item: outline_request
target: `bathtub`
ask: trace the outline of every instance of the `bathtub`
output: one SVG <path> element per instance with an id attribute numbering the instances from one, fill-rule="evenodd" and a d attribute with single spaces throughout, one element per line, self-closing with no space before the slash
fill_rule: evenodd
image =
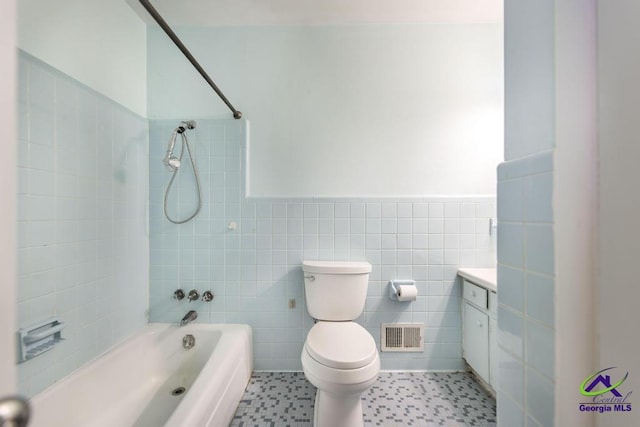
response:
<path id="1" fill-rule="evenodd" d="M 32 427 L 127 427 L 205 427 L 228 426 L 252 373 L 252 330 L 246 325 L 193 324 L 182 327 L 165 324 L 149 324 L 139 333 L 31 399 L 32 409 Z M 191 333 L 195 338 L 195 346 L 187 351 L 183 346 L 183 336 Z"/>

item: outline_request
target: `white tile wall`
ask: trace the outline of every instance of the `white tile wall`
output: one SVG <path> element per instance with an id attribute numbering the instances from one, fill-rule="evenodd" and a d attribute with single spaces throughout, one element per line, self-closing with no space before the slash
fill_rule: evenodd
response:
<path id="1" fill-rule="evenodd" d="M 553 185 L 553 159 L 551 151 L 522 159 L 501 164 L 498 169 L 498 286 L 499 290 L 498 335 L 499 354 L 498 421 L 511 425 L 524 425 L 524 417 L 529 425 L 552 425 L 554 410 L 554 363 L 555 359 L 554 294 L 555 285 L 554 268 L 553 215 L 551 204 Z"/>
<path id="2" fill-rule="evenodd" d="M 57 316 L 67 324 L 63 332 L 64 341 L 49 352 L 19 365 L 19 385 L 21 394 L 32 396 L 125 338 L 146 322 L 145 312 L 148 306 L 147 170 L 148 134 L 147 121 L 27 54 L 20 52 L 19 59 L 18 225 L 18 327 L 25 327 L 51 316 Z"/>
<path id="3" fill-rule="evenodd" d="M 301 265 L 303 259 L 342 260 L 366 260 L 373 265 L 365 311 L 359 320 L 378 341 L 382 322 L 423 322 L 427 325 L 425 353 L 385 353 L 381 355 L 383 369 L 462 369 L 459 311 L 459 285 L 455 279 L 458 266 L 495 266 L 495 238 L 489 236 L 489 218 L 496 214 L 495 197 L 449 197 L 386 199 L 357 198 L 245 199 L 243 190 L 245 167 L 243 163 L 248 122 L 232 120 L 200 120 L 195 130 L 189 132 L 202 182 L 203 209 L 195 221 L 177 226 L 164 219 L 162 207 L 164 191 L 170 176 L 162 164 L 171 132 L 180 120 L 151 121 L 150 132 L 151 322 L 177 322 L 190 309 L 196 309 L 202 322 L 248 323 L 255 329 L 255 369 L 280 370 L 301 370 L 300 353 L 312 320 L 306 313 Z M 169 211 L 185 216 L 194 206 L 194 200 L 183 196 L 194 188 L 192 174 L 182 172 L 169 197 Z M 416 279 L 420 297 L 412 303 L 393 302 L 387 296 L 387 282 L 392 279 Z M 178 287 L 183 289 L 212 290 L 216 296 L 213 303 L 176 301 L 170 297 Z M 239 224 L 236 232 L 226 229 L 230 220 Z M 289 299 L 296 299 L 296 308 L 288 309 Z"/>

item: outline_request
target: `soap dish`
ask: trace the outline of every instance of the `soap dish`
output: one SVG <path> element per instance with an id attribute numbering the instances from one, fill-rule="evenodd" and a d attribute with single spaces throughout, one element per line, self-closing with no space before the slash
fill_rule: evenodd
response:
<path id="1" fill-rule="evenodd" d="M 19 353 L 18 362 L 20 363 L 33 358 L 53 348 L 58 343 L 63 340 L 61 332 L 64 327 L 64 323 L 55 318 L 50 319 L 33 325 L 31 327 L 19 329 L 18 334 L 19 343 L 18 345 Z"/>

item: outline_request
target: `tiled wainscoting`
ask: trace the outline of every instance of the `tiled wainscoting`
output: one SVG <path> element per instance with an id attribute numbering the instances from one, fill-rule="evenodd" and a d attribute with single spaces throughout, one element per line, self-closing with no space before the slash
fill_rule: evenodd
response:
<path id="1" fill-rule="evenodd" d="M 382 369 L 454 370 L 463 368 L 459 311 L 459 285 L 455 279 L 458 267 L 487 267 L 495 265 L 496 237 L 489 235 L 489 218 L 496 216 L 495 197 L 353 198 L 315 198 L 257 199 L 244 197 L 245 155 L 249 123 L 243 120 L 199 120 L 195 130 L 188 132 L 202 185 L 203 206 L 195 221 L 180 225 L 169 223 L 163 216 L 164 190 L 171 176 L 162 164 L 172 130 L 179 124 L 178 120 L 150 122 L 150 225 L 151 267 L 150 310 L 151 322 L 178 322 L 189 309 L 196 309 L 202 322 L 249 323 L 254 329 L 255 367 L 259 370 L 301 370 L 300 355 L 306 334 L 314 322 L 306 313 L 301 265 L 303 259 L 369 261 L 373 266 L 365 312 L 358 320 L 379 341 L 381 322 L 422 322 L 426 324 L 424 353 L 381 353 Z M 183 167 L 169 195 L 167 210 L 175 217 L 187 217 L 197 204 L 193 175 L 185 152 Z M 415 279 L 420 296 L 413 302 L 398 303 L 388 299 L 387 282 L 392 279 Z M 210 303 L 172 300 L 172 294 L 177 288 L 214 291 L 215 299 Z"/>
<path id="2" fill-rule="evenodd" d="M 498 260 L 499 306 L 498 311 L 499 379 L 498 394 L 499 402 L 499 418 L 513 425 L 530 425 L 552 425 L 554 418 L 554 367 L 555 341 L 554 294 L 555 286 L 552 196 L 553 192 L 553 155 L 551 151 L 500 164 L 498 171 L 498 197 L 499 243 Z"/>

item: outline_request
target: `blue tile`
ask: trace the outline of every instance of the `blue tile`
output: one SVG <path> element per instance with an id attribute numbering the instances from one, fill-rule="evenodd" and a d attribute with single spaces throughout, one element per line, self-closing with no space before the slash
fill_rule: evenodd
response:
<path id="1" fill-rule="evenodd" d="M 526 309 L 527 315 L 535 319 L 548 325 L 553 326 L 555 317 L 554 312 L 554 296 L 555 288 L 553 278 L 538 275 L 531 273 L 527 273 L 526 278 Z"/>
<path id="2" fill-rule="evenodd" d="M 500 265 L 497 270 L 498 284 L 500 291 L 497 295 L 499 303 L 510 307 L 524 313 L 524 273 L 522 270 Z"/>
<path id="3" fill-rule="evenodd" d="M 552 173 L 546 173 L 528 177 L 526 180 L 526 219 L 530 222 L 553 222 L 552 200 L 553 192 L 553 177 Z"/>
<path id="4" fill-rule="evenodd" d="M 524 368 L 521 360 L 514 357 L 499 346 L 498 353 L 498 393 L 503 393 L 508 394 L 513 401 L 517 406 L 524 407 L 525 403 L 524 399 L 525 393 Z"/>
<path id="5" fill-rule="evenodd" d="M 524 231 L 522 225 L 513 223 L 498 223 L 498 241 L 497 245 L 498 251 L 498 263 L 514 267 L 522 267 L 524 262 Z"/>
<path id="6" fill-rule="evenodd" d="M 553 228 L 551 225 L 527 225 L 526 230 L 526 266 L 528 270 L 552 276 L 554 275 L 554 257 Z"/>
<path id="7" fill-rule="evenodd" d="M 552 382 L 534 370 L 530 368 L 526 371 L 527 379 L 527 405 L 528 413 L 543 426 L 553 425 L 555 412 L 554 391 L 554 386 Z"/>
<path id="8" fill-rule="evenodd" d="M 500 321 L 498 324 L 498 344 L 503 348 L 507 350 L 512 354 L 521 359 L 524 359 L 524 347 L 525 337 L 524 320 L 522 316 L 510 310 L 505 309 L 501 305 L 498 309 L 498 317 Z"/>
<path id="9" fill-rule="evenodd" d="M 535 321 L 529 320 L 527 324 L 526 341 L 527 339 L 527 364 L 540 372 L 549 378 L 554 378 L 555 344 L 555 331 L 551 328 Z"/>

